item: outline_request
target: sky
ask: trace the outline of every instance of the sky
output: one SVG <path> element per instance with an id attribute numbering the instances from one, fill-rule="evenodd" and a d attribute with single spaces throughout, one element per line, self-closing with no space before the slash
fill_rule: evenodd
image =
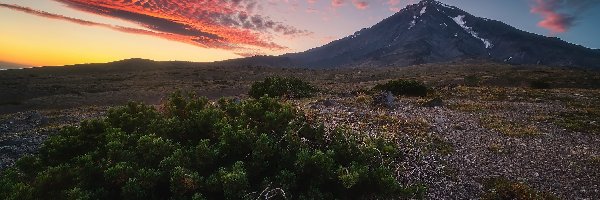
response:
<path id="1" fill-rule="evenodd" d="M 107 62 L 131 58 L 143 58 L 162 61 L 176 60 L 205 62 L 259 55 L 280 55 L 285 53 L 306 51 L 351 34 L 363 28 L 369 27 L 397 12 L 408 4 L 418 3 L 418 0 L 0 0 L 0 62 L 36 66 L 48 66 Z M 444 3 L 458 7 L 476 16 L 498 20 L 520 29 L 542 35 L 558 37 L 568 42 L 592 48 L 600 48 L 600 29 L 598 22 L 600 18 L 600 0 L 439 0 Z"/>

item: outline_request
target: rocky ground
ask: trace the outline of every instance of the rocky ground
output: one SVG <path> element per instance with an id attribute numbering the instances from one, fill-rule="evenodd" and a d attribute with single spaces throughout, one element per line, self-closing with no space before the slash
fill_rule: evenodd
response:
<path id="1" fill-rule="evenodd" d="M 0 92 L 0 170 L 10 166 L 21 156 L 36 152 L 42 142 L 64 126 L 74 125 L 83 120 L 103 116 L 109 106 L 121 105 L 130 100 L 156 104 L 174 89 L 187 89 L 212 99 L 222 96 L 238 96 L 244 98 L 250 84 L 269 75 L 310 77 L 309 81 L 320 88 L 322 92 L 313 98 L 286 101 L 304 111 L 308 117 L 331 127 L 343 127 L 371 137 L 384 137 L 398 142 L 405 154 L 405 158 L 393 164 L 397 169 L 397 179 L 406 184 L 422 184 L 428 187 L 427 199 L 477 199 L 495 189 L 488 186 L 490 179 L 503 178 L 523 188 L 549 193 L 561 199 L 600 199 L 600 89 L 600 73 L 592 71 L 535 67 L 529 68 L 493 65 L 467 66 L 452 65 L 393 68 L 334 70 L 311 70 L 244 67 L 238 68 L 216 68 L 195 66 L 172 68 L 160 65 L 139 73 L 134 69 L 116 72 L 102 68 L 83 68 L 71 71 L 63 69 L 48 69 L 0 72 L 0 84 L 4 87 Z M 399 78 L 419 80 L 434 88 L 434 93 L 424 98 L 371 94 L 367 91 L 376 84 Z M 529 85 L 530 80 L 547 80 L 555 89 L 532 89 Z"/>
<path id="2" fill-rule="evenodd" d="M 552 103 L 552 99 L 533 99 L 518 101 L 470 98 L 466 99 L 461 94 L 476 92 L 478 88 L 467 89 L 460 87 L 451 90 L 474 90 L 465 92 L 449 91 L 454 95 L 447 95 L 436 105 L 423 106 L 432 98 L 392 97 L 377 105 L 372 95 L 359 94 L 324 94 L 313 98 L 288 101 L 307 113 L 308 117 L 323 123 L 328 127 L 344 127 L 360 134 L 366 134 L 372 137 L 384 137 L 398 141 L 406 156 L 404 160 L 394 164 L 398 170 L 397 178 L 406 184 L 425 184 L 428 188 L 427 199 L 477 199 L 486 191 L 484 185 L 487 180 L 499 177 L 528 185 L 536 190 L 548 192 L 562 199 L 600 199 L 600 144 L 600 135 L 596 132 L 580 132 L 567 129 L 550 118 L 568 109 L 563 101 Z M 60 127 L 74 124 L 85 119 L 101 117 L 107 108 L 90 107 L 86 108 L 50 111 L 31 111 L 5 115 L 0 118 L 0 168 L 11 166 L 18 157 L 35 152 L 48 136 L 56 133 Z M 572 96 L 591 101 L 598 100 L 598 91 L 587 91 L 587 96 Z M 564 91 L 547 91 L 557 95 Z"/>
<path id="3" fill-rule="evenodd" d="M 72 125 L 76 125 L 80 122 L 86 119 L 98 118 L 104 115 L 107 108 L 88 107 L 90 108 L 83 108 L 47 111 L 30 111 L 4 115 L 0 116 L 0 170 L 4 169 L 13 165 L 17 159 L 25 155 L 35 153 L 44 141 L 50 136 L 57 133 L 61 127 Z"/>
<path id="4" fill-rule="evenodd" d="M 401 97 L 385 103 L 381 106 L 374 106 L 371 97 L 360 95 L 343 97 L 331 96 L 293 102 L 297 106 L 329 127 L 345 126 L 361 134 L 387 137 L 397 140 L 405 151 L 406 159 L 397 164 L 398 178 L 407 184 L 424 184 L 428 186 L 427 199 L 478 199 L 490 188 L 485 188 L 485 183 L 495 178 L 503 178 L 532 187 L 536 190 L 549 193 L 561 199 L 600 199 L 600 164 L 598 160 L 600 153 L 600 135 L 595 131 L 585 132 L 573 131 L 557 124 L 548 116 L 556 116 L 568 109 L 561 101 L 552 102 L 552 96 L 527 99 L 521 95 L 522 101 L 466 99 L 460 96 L 462 87 L 446 91 L 455 95 L 447 95 L 444 101 L 433 107 L 426 99 Z M 596 100 L 600 97 L 597 91 L 578 91 L 588 93 L 584 96 L 575 91 L 570 94 L 581 99 Z M 546 90 L 545 93 L 556 95 L 568 95 L 569 92 L 561 90 Z M 480 104 L 493 107 L 475 111 L 465 108 Z M 490 116 L 494 116 L 494 121 L 489 120 Z"/>

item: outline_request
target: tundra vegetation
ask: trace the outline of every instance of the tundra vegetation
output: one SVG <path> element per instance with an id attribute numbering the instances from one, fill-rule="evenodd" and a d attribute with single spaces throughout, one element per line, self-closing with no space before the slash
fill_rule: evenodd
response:
<path id="1" fill-rule="evenodd" d="M 238 101 L 223 99 L 211 104 L 207 99 L 176 91 L 166 102 L 157 107 L 134 103 L 111 109 L 104 118 L 85 121 L 78 125 L 65 128 L 58 134 L 48 139 L 37 154 L 21 158 L 15 166 L 4 171 L 0 179 L 0 198 L 5 199 L 251 199 L 271 197 L 283 199 L 335 199 L 421 197 L 425 190 L 422 186 L 401 185 L 396 179 L 393 164 L 404 157 L 396 144 L 385 139 L 361 136 L 339 129 L 329 132 L 321 125 L 307 120 L 303 113 L 289 105 L 267 97 Z"/>

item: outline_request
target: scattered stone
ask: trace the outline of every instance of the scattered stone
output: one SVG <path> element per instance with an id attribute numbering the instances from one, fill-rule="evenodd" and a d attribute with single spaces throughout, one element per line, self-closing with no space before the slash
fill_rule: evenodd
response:
<path id="1" fill-rule="evenodd" d="M 240 98 L 236 96 L 236 97 L 233 98 L 233 103 L 236 104 L 240 104 L 241 102 L 241 98 Z"/>
<path id="2" fill-rule="evenodd" d="M 42 143 L 50 136 L 58 132 L 57 127 L 79 123 L 85 119 L 96 118 L 103 115 L 104 111 L 92 111 L 84 109 L 75 109 L 71 110 L 64 110 L 49 117 L 45 114 L 39 111 L 30 111 L 0 116 L 0 171 L 13 165 L 20 157 L 37 152 Z"/>
<path id="3" fill-rule="evenodd" d="M 326 107 L 331 107 L 335 105 L 335 104 L 332 100 L 328 99 L 327 99 L 323 101 L 323 105 Z"/>
<path id="4" fill-rule="evenodd" d="M 382 91 L 384 92 L 377 93 L 373 98 L 373 104 L 376 106 L 383 106 L 388 108 L 392 108 L 393 107 L 395 102 L 395 98 L 391 91 Z"/>
<path id="5" fill-rule="evenodd" d="M 442 107 L 444 106 L 444 102 L 443 101 L 440 97 L 437 97 L 433 99 L 424 103 L 423 106 L 428 107 Z"/>

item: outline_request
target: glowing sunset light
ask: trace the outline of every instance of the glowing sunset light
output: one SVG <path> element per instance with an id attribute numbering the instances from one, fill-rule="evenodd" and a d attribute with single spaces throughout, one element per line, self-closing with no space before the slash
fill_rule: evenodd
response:
<path id="1" fill-rule="evenodd" d="M 0 0 L 0 61 L 37 66 L 101 62 L 107 62 L 137 57 L 158 60 L 213 61 L 256 55 L 278 55 L 286 53 L 303 51 L 352 34 L 362 28 L 371 26 L 409 4 L 419 2 L 415 0 L 273 0 L 266 1 L 252 0 L 144 0 Z M 600 32 L 591 22 L 599 17 L 597 1 L 516 0 L 499 2 L 483 2 L 475 0 L 440 0 L 445 3 L 458 6 L 479 16 L 503 21 L 516 27 L 530 32 L 555 35 L 565 40 L 593 48 L 600 48 L 600 40 L 596 37 Z"/>

